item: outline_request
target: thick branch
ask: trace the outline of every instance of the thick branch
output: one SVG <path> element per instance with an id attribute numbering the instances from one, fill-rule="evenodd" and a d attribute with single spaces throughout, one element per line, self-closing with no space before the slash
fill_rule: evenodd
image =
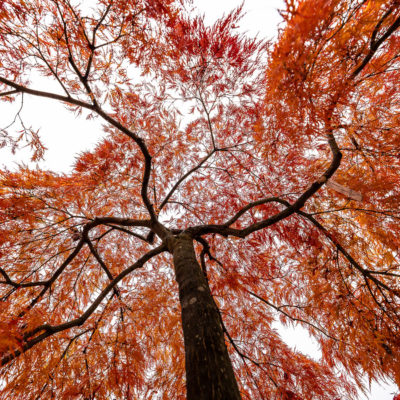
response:
<path id="1" fill-rule="evenodd" d="M 147 190 L 151 172 L 151 162 L 152 158 L 143 139 L 109 115 L 96 103 L 92 104 L 67 96 L 59 95 L 54 93 L 31 89 L 2 77 L 0 77 L 0 82 L 13 88 L 18 92 L 25 93 L 35 96 L 52 99 L 75 105 L 95 112 L 114 127 L 134 140 L 142 152 L 144 159 L 144 169 L 142 181 L 141 195 L 144 203 L 149 213 L 152 220 L 156 222 L 157 218 L 153 206 L 148 197 Z"/>
<path id="2" fill-rule="evenodd" d="M 338 147 L 335 139 L 332 133 L 327 134 L 329 144 L 333 157 L 331 163 L 323 175 L 317 181 L 313 182 L 307 190 L 292 204 L 278 198 L 263 199 L 253 203 L 249 203 L 234 216 L 225 223 L 220 225 L 201 225 L 188 229 L 193 236 L 198 236 L 211 233 L 217 233 L 227 237 L 229 235 L 243 238 L 256 231 L 263 229 L 276 223 L 299 211 L 304 205 L 309 198 L 313 196 L 334 173 L 339 168 L 342 155 Z M 253 207 L 265 203 L 273 201 L 279 202 L 285 205 L 290 204 L 284 210 L 268 218 L 253 224 L 243 229 L 230 228 L 229 225 L 237 220 L 240 216 Z"/>
<path id="3" fill-rule="evenodd" d="M 3 77 L 0 77 L 0 82 L 6 85 L 14 88 L 17 92 L 26 93 L 35 96 L 47 98 L 52 99 L 79 106 L 89 110 L 94 111 L 94 107 L 93 105 L 71 97 L 69 96 L 59 95 L 54 93 L 43 91 L 32 89 L 18 84 Z"/>
<path id="4" fill-rule="evenodd" d="M 74 327 L 83 325 L 105 298 L 114 288 L 120 281 L 133 271 L 141 267 L 153 257 L 167 250 L 166 245 L 160 245 L 147 253 L 117 276 L 107 285 L 83 314 L 79 317 L 71 321 L 58 325 L 44 324 L 26 333 L 24 336 L 25 343 L 23 344 L 21 349 L 16 350 L 4 356 L 1 360 L 1 365 L 5 365 L 17 357 L 45 339 L 57 333 Z M 39 332 L 44 332 L 35 337 Z M 32 340 L 28 339 L 34 337 Z"/>
<path id="5" fill-rule="evenodd" d="M 13 281 L 4 269 L 0 267 L 0 274 L 4 277 L 5 281 L 0 281 L 0 284 L 4 284 L 12 286 L 15 288 L 27 287 L 44 286 L 47 284 L 47 281 L 39 281 L 23 283 L 20 283 Z"/>
<path id="6" fill-rule="evenodd" d="M 398 17 L 382 36 L 376 41 L 376 38 L 379 28 L 384 20 L 388 17 L 392 10 L 389 10 L 382 18 L 377 24 L 373 33 L 372 34 L 370 45 L 370 49 L 368 53 L 363 60 L 359 66 L 352 72 L 351 77 L 353 79 L 361 72 L 372 58 L 379 48 L 384 42 L 387 39 L 400 27 L 400 17 Z"/>
<path id="7" fill-rule="evenodd" d="M 56 271 L 51 278 L 41 284 L 45 287 L 41 291 L 38 296 L 33 299 L 28 308 L 31 309 L 44 295 L 48 291 L 52 285 L 79 252 L 85 242 L 85 238 L 87 237 L 90 230 L 99 225 L 104 224 L 112 223 L 117 224 L 124 226 L 143 226 L 150 227 L 150 221 L 146 220 L 134 220 L 126 218 L 110 217 L 104 217 L 100 218 L 96 218 L 92 221 L 85 225 L 82 232 L 82 236 L 75 249 L 59 268 Z"/>
<path id="8" fill-rule="evenodd" d="M 144 159 L 144 169 L 142 181 L 141 196 L 153 222 L 157 221 L 157 217 L 152 204 L 149 199 L 147 192 L 151 171 L 151 164 L 152 158 L 145 143 L 142 138 L 138 136 L 133 132 L 124 126 L 105 112 L 98 106 L 94 108 L 98 115 L 99 115 L 113 126 L 134 140 L 139 147 L 143 155 Z"/>

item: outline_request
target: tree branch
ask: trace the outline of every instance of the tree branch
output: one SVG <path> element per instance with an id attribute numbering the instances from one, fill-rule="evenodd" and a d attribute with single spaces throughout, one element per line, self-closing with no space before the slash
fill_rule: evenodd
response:
<path id="1" fill-rule="evenodd" d="M 100 256 L 98 252 L 93 245 L 93 244 L 87 235 L 84 238 L 84 239 L 88 246 L 91 252 L 99 264 L 106 274 L 110 281 L 113 281 L 113 277 L 110 271 L 107 266 L 103 260 Z M 120 294 L 118 288 L 114 288 L 114 292 L 117 297 L 120 297 Z"/>
<path id="2" fill-rule="evenodd" d="M 135 237 L 139 239 L 148 243 L 151 243 L 148 238 L 142 235 L 124 228 L 111 224 L 106 224 L 106 226 L 108 226 L 112 228 L 112 230 L 117 230 L 125 233 Z M 152 232 L 151 230 L 150 232 Z"/>
<path id="3" fill-rule="evenodd" d="M 82 248 L 89 231 L 95 227 L 102 224 L 112 223 L 119 224 L 125 226 L 150 226 L 150 221 L 143 220 L 143 221 L 138 220 L 134 220 L 126 218 L 110 217 L 104 217 L 100 218 L 96 218 L 92 221 L 86 224 L 83 228 L 81 238 L 75 249 L 62 264 L 56 271 L 51 278 L 43 282 L 44 287 L 41 291 L 38 296 L 36 296 L 28 306 L 28 310 L 32 308 L 44 295 L 51 287 L 52 285 Z M 24 313 L 20 314 L 23 315 Z"/>
<path id="4" fill-rule="evenodd" d="M 400 26 L 400 17 L 398 17 L 382 36 L 376 41 L 376 38 L 379 28 L 383 22 L 390 14 L 392 10 L 388 10 L 388 11 L 381 19 L 377 24 L 372 34 L 370 44 L 370 50 L 361 63 L 351 74 L 351 79 L 354 79 L 365 67 L 372 58 L 384 41 L 390 37 Z"/>
<path id="5" fill-rule="evenodd" d="M 216 152 L 216 149 L 214 149 L 204 157 L 196 166 L 192 168 L 188 171 L 180 178 L 178 180 L 171 189 L 165 198 L 160 205 L 159 209 L 161 210 L 168 202 L 170 198 L 184 180 L 196 171 L 201 168 L 204 163 Z"/>
<path id="6" fill-rule="evenodd" d="M 157 222 L 157 216 L 147 194 L 147 190 L 151 172 L 151 162 L 152 158 L 143 139 L 109 115 L 96 103 L 92 104 L 67 96 L 59 95 L 54 93 L 31 89 L 2 77 L 0 77 L 0 82 L 6 85 L 14 88 L 17 92 L 26 93 L 35 96 L 52 99 L 75 105 L 95 112 L 105 120 L 120 131 L 132 139 L 133 139 L 140 149 L 144 158 L 144 169 L 142 182 L 141 195 L 145 206 L 148 211 L 153 222 Z"/>
<path id="7" fill-rule="evenodd" d="M 275 305 L 262 297 L 252 292 L 247 290 L 247 292 L 251 295 L 284 315 L 293 321 L 302 323 L 307 325 L 315 329 L 324 335 L 331 339 L 336 341 L 340 341 L 340 340 L 332 336 L 327 332 L 321 328 L 310 322 L 300 318 L 294 317 L 292 316 Z"/>
<path id="8" fill-rule="evenodd" d="M 355 268 L 365 277 L 366 277 L 373 282 L 379 287 L 383 288 L 391 293 L 400 299 L 400 293 L 394 290 L 389 287 L 384 283 L 371 274 L 369 270 L 365 269 L 358 263 L 354 259 L 338 241 L 330 233 L 326 228 L 313 217 L 311 215 L 301 211 L 298 211 L 298 214 L 304 217 L 314 224 L 317 228 L 321 230 L 324 234 L 336 247 L 345 258 L 349 261 L 351 265 Z"/>
<path id="9" fill-rule="evenodd" d="M 280 203 L 281 199 L 277 197 L 272 197 L 270 198 L 263 199 L 253 202 L 249 203 L 235 214 L 232 218 L 225 222 L 223 225 L 228 227 L 232 225 L 235 222 L 245 213 L 252 208 L 256 206 L 273 202 L 277 202 Z"/>
<path id="10" fill-rule="evenodd" d="M 17 92 L 26 93 L 35 96 L 47 98 L 52 99 L 82 107 L 89 110 L 94 111 L 94 107 L 92 104 L 73 98 L 69 96 L 59 95 L 54 93 L 43 91 L 32 89 L 16 83 L 7 79 L 3 77 L 0 77 L 0 82 L 6 85 L 14 88 Z"/>
<path id="11" fill-rule="evenodd" d="M 0 97 L 2 97 L 9 96 L 20 92 L 17 90 L 10 90 L 12 91 L 8 91 L 0 93 Z"/>
<path id="12" fill-rule="evenodd" d="M 155 256 L 167 250 L 166 245 L 162 244 L 147 253 L 113 279 L 102 291 L 93 302 L 81 316 L 75 319 L 65 323 L 57 325 L 44 324 L 24 334 L 24 343 L 21 348 L 10 352 L 1 358 L 1 365 L 5 365 L 45 339 L 57 333 L 74 327 L 83 325 L 105 298 L 121 280 L 133 271 L 143 266 L 148 261 Z M 33 339 L 28 339 L 33 337 Z"/>
<path id="13" fill-rule="evenodd" d="M 225 236 L 229 235 L 243 238 L 256 231 L 263 229 L 276 223 L 299 211 L 304 205 L 308 199 L 314 195 L 335 172 L 339 168 L 342 156 L 332 132 L 327 135 L 329 144 L 332 154 L 332 160 L 329 166 L 321 177 L 317 181 L 313 182 L 307 190 L 292 204 L 282 199 L 276 198 L 263 199 L 253 203 L 250 203 L 238 212 L 238 213 L 225 223 L 220 225 L 202 225 L 187 229 L 194 236 L 198 236 L 211 233 L 216 233 Z M 260 204 L 266 203 L 272 201 L 279 202 L 287 207 L 284 210 L 264 220 L 255 223 L 243 229 L 235 229 L 229 227 L 230 222 L 235 221 L 244 213 L 253 207 Z"/>

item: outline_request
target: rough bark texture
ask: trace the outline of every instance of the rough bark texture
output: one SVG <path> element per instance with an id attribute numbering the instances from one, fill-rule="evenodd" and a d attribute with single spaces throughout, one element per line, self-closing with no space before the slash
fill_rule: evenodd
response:
<path id="1" fill-rule="evenodd" d="M 183 234 L 173 240 L 172 247 L 176 277 L 179 287 L 179 295 L 182 312 L 182 321 L 184 338 L 187 388 L 187 400 L 237 400 L 241 398 L 231 363 L 225 343 L 223 329 L 220 322 L 219 314 L 211 294 L 208 284 L 196 258 L 193 245 L 193 240 L 188 234 Z"/>

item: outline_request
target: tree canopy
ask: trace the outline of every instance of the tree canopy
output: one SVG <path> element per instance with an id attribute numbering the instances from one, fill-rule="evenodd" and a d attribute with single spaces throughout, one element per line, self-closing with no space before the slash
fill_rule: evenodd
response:
<path id="1" fill-rule="evenodd" d="M 78 155 L 72 172 L 63 174 L 22 165 L 15 171 L 3 168 L 0 174 L 0 399 L 262 399 L 279 400 L 356 398 L 365 374 L 369 379 L 389 378 L 400 386 L 400 94 L 400 4 L 398 0 L 287 0 L 277 41 L 273 43 L 236 32 L 243 9 L 234 10 L 211 26 L 192 14 L 189 0 L 97 0 L 90 10 L 73 0 L 5 0 L 0 3 L 0 99 L 5 102 L 22 101 L 25 95 L 62 102 L 72 112 L 100 120 L 107 135 L 95 148 Z M 274 321 L 305 327 L 321 346 L 322 358 L 317 361 L 289 347 L 276 332 Z M 18 127 L 0 127 L 0 144 L 16 149 L 21 141 L 31 146 L 33 161 L 46 156 L 38 133 L 21 119 Z"/>

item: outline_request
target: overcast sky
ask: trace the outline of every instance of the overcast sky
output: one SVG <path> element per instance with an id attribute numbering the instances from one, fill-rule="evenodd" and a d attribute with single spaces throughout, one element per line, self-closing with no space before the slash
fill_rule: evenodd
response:
<path id="1" fill-rule="evenodd" d="M 22 114 L 25 123 L 36 129 L 40 129 L 40 134 L 48 150 L 46 154 L 46 160 L 40 163 L 40 167 L 60 172 L 68 172 L 73 164 L 76 153 L 93 148 L 94 144 L 102 138 L 102 131 L 99 121 L 88 121 L 83 118 L 76 118 L 72 115 L 61 105 L 51 100 L 32 98 L 25 96 Z M 253 36 L 266 37 L 271 39 L 275 37 L 277 32 L 277 26 L 282 21 L 277 9 L 283 7 L 283 0 L 246 0 L 244 8 L 246 14 L 241 23 L 240 29 Z M 277 326 L 282 335 L 288 344 L 317 359 L 320 355 L 317 344 L 310 339 L 306 331 L 301 329 L 283 329 Z M 241 0 L 193 0 L 200 12 L 205 14 L 206 23 L 211 23 L 216 19 L 241 4 Z M 393 400 L 393 393 L 397 388 L 393 385 L 381 385 L 373 384 L 371 393 L 362 400 Z M 16 161 L 28 162 L 29 156 L 27 152 L 20 152 L 14 157 L 7 149 L 0 149 L 0 164 L 12 169 L 16 166 Z M 11 107 L 0 102 L 0 128 L 7 126 L 14 118 L 13 110 L 17 110 L 19 106 L 18 102 Z"/>

